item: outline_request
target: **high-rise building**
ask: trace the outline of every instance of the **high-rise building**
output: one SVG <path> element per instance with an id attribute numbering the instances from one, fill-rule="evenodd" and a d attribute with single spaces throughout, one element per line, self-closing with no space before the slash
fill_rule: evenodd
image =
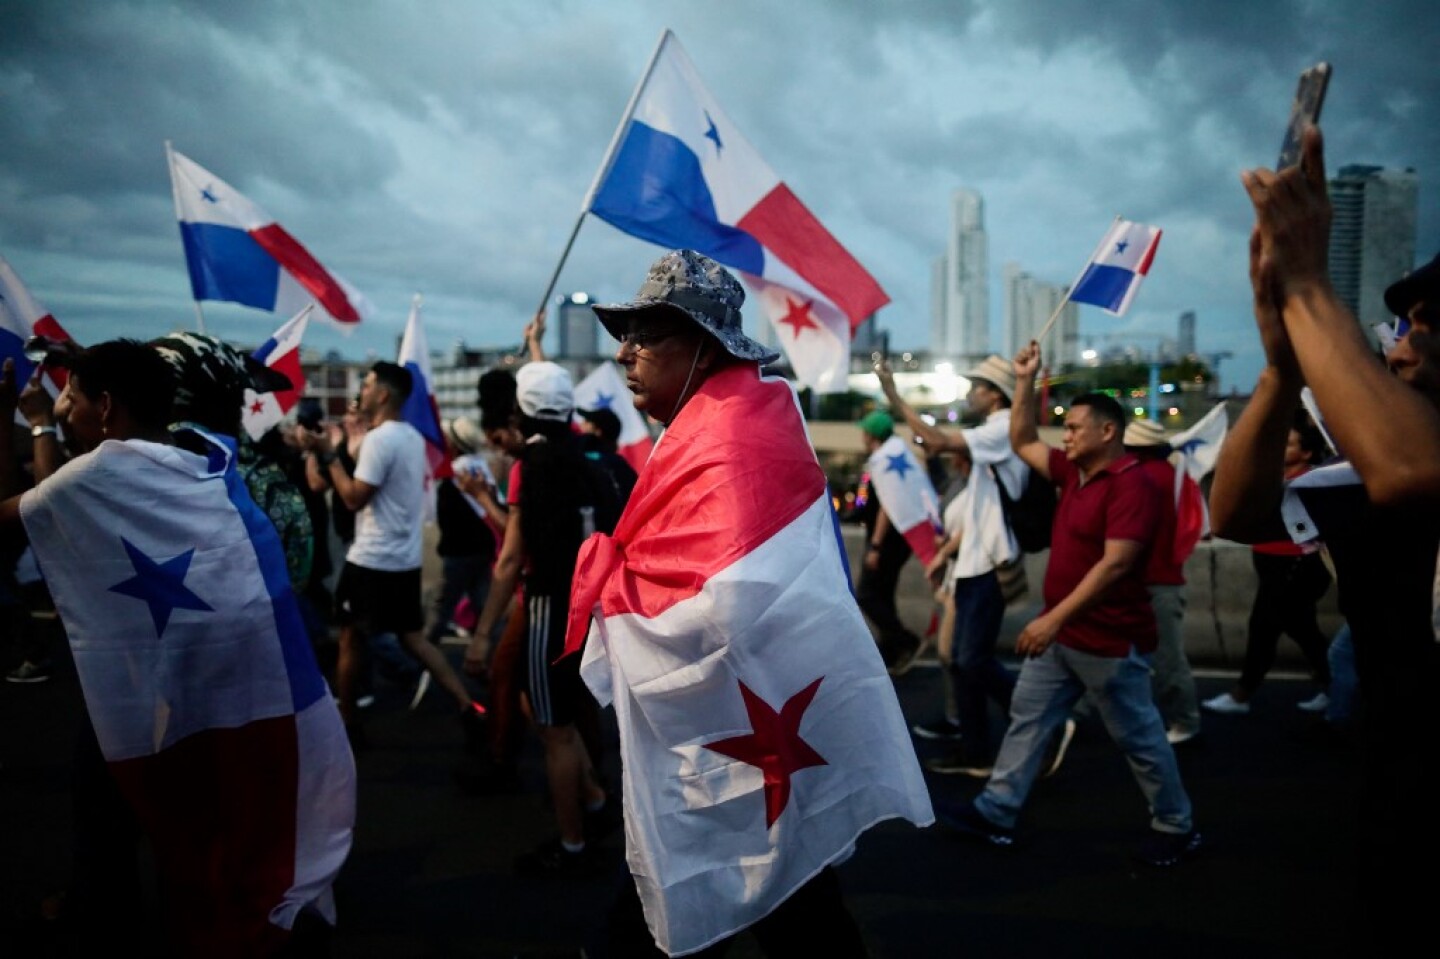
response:
<path id="1" fill-rule="evenodd" d="M 1049 365 L 1055 369 L 1077 363 L 1079 358 L 1078 308 L 1075 303 L 1066 301 L 1067 288 L 1036 279 L 1014 262 L 1006 263 L 1003 269 L 1004 300 L 1003 347 L 1007 356 L 1014 356 L 1022 346 L 1039 337 L 1051 315 L 1060 310 L 1043 351 Z"/>
<path id="2" fill-rule="evenodd" d="M 577 292 L 561 299 L 557 310 L 558 344 L 557 356 L 563 358 L 591 358 L 598 354 L 599 345 L 598 333 L 600 325 L 591 307 L 590 297 L 582 292 Z"/>
<path id="3" fill-rule="evenodd" d="M 952 222 L 946 253 L 937 263 L 932 278 L 932 352 L 964 362 L 979 360 L 989 352 L 988 240 L 984 230 L 982 197 L 974 191 L 957 189 L 951 199 Z"/>
<path id="4" fill-rule="evenodd" d="M 1178 322 L 1178 335 L 1177 340 L 1178 352 L 1182 358 L 1194 355 L 1196 351 L 1195 332 L 1196 315 L 1194 311 L 1185 311 L 1180 314 Z"/>
<path id="5" fill-rule="evenodd" d="M 1414 267 L 1417 212 L 1418 178 L 1413 169 L 1398 170 L 1366 165 L 1342 166 L 1330 184 L 1333 215 L 1329 252 L 1329 270 L 1337 296 L 1355 313 L 1367 335 L 1373 324 L 1391 319 L 1383 301 L 1383 290 Z"/>

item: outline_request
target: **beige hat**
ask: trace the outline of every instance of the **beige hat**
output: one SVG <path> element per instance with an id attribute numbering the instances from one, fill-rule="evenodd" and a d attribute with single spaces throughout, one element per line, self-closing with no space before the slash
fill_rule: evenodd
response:
<path id="1" fill-rule="evenodd" d="M 1012 362 L 998 355 L 992 354 L 977 366 L 962 375 L 969 380 L 982 380 L 995 386 L 1007 399 L 1013 402 L 1016 380 Z"/>
<path id="2" fill-rule="evenodd" d="M 1164 429 L 1159 424 L 1147 419 L 1137 419 L 1132 421 L 1126 426 L 1123 436 L 1123 445 L 1127 447 L 1156 447 L 1169 445 Z"/>
<path id="3" fill-rule="evenodd" d="M 449 421 L 445 425 L 446 436 L 457 454 L 470 454 L 476 452 L 483 443 L 483 438 L 474 422 L 466 417 L 459 417 Z"/>

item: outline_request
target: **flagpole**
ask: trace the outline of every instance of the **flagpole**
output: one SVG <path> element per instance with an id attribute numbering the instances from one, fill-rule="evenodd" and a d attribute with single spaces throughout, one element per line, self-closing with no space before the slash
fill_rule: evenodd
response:
<path id="1" fill-rule="evenodd" d="M 1063 298 L 1051 315 L 1037 337 L 1036 342 L 1043 346 L 1046 337 L 1063 309 L 1070 301 L 1071 292 L 1079 282 L 1090 265 L 1096 261 L 1116 223 L 1120 222 L 1121 216 L 1117 214 L 1112 220 L 1111 229 L 1106 231 L 1101 240 L 1084 266 L 1066 290 Z"/>
<path id="2" fill-rule="evenodd" d="M 582 202 L 582 209 L 537 307 L 536 314 L 544 312 L 561 272 L 601 184 L 611 169 L 625 130 L 631 119 L 639 99 L 652 74 L 667 41 L 673 35 L 669 29 L 664 28 L 640 80 L 634 89 L 608 146 L 607 150 Z"/>
<path id="3" fill-rule="evenodd" d="M 177 222 L 181 219 L 182 213 L 181 203 L 175 179 L 174 153 L 171 140 L 167 139 L 164 141 L 167 163 L 167 171 L 170 177 L 172 186 L 172 198 L 174 202 Z M 194 304 L 197 320 L 198 332 L 202 334 L 206 332 L 203 311 L 199 300 L 195 300 Z"/>

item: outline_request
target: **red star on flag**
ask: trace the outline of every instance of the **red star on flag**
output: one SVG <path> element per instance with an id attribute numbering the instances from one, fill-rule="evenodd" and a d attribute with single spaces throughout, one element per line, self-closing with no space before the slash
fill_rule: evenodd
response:
<path id="1" fill-rule="evenodd" d="M 793 329 L 793 335 L 798 338 L 801 332 L 809 328 L 818 328 L 817 324 L 811 315 L 811 301 L 795 301 L 786 296 L 787 311 L 785 315 L 779 319 L 776 323 L 790 325 Z"/>
<path id="2" fill-rule="evenodd" d="M 257 400 L 251 405 L 250 409 L 251 413 L 257 415 L 261 414 L 264 410 L 263 401 Z"/>
<path id="3" fill-rule="evenodd" d="M 823 675 L 790 698 L 778 713 L 741 681 L 737 680 L 753 731 L 750 735 L 733 737 L 707 744 L 706 748 L 762 769 L 764 775 L 767 827 L 772 826 L 782 813 L 788 801 L 791 775 L 801 769 L 828 764 L 799 734 L 800 722 L 823 680 Z"/>

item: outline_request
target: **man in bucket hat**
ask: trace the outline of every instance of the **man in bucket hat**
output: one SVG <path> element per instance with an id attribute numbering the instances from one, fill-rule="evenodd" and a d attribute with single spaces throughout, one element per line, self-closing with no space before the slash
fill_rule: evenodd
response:
<path id="1" fill-rule="evenodd" d="M 922 825 L 932 819 L 924 782 L 883 664 L 848 587 L 829 491 L 808 439 L 793 389 L 785 380 L 761 376 L 758 367 L 775 356 L 741 332 L 742 288 L 721 265 L 686 249 L 657 260 L 634 301 L 594 309 L 619 346 L 616 356 L 639 408 L 667 425 L 614 532 L 588 539 L 576 564 L 565 649 L 584 652 L 581 675 L 599 700 L 614 703 L 621 735 L 627 852 L 635 883 L 626 885 L 608 930 L 609 955 L 688 954 L 720 943 L 747 927 L 770 955 L 863 956 L 864 943 L 844 904 L 833 865 L 845 859 L 859 834 L 879 820 L 901 816 Z"/>

